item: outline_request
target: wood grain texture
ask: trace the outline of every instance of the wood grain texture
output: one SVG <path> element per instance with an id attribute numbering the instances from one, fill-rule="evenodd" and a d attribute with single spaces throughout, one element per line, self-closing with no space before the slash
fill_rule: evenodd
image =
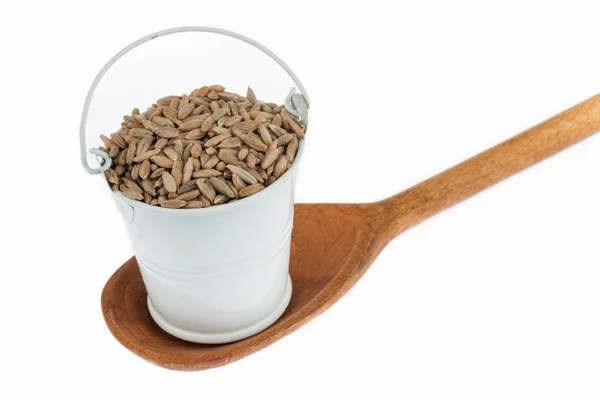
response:
<path id="1" fill-rule="evenodd" d="M 455 204 L 548 157 L 574 144 L 600 130 L 600 94 L 589 99 L 536 126 L 469 159 L 379 204 L 389 213 L 396 217 L 389 220 L 387 237 L 392 238 L 418 223 Z"/>
<path id="2" fill-rule="evenodd" d="M 234 343 L 219 345 L 204 345 L 185 342 L 167 334 L 154 323 L 147 310 L 146 293 L 135 258 L 130 259 L 109 279 L 102 294 L 102 309 L 108 327 L 118 341 L 137 355 L 162 367 L 179 370 L 199 370 L 216 367 L 238 360 L 259 350 L 284 337 L 327 309 L 345 294 L 364 273 L 383 248 L 395 237 L 412 226 L 600 130 L 600 96 L 596 96 L 547 121 L 399 194 L 381 202 L 370 204 L 296 204 L 290 267 L 293 284 L 293 295 L 288 309 L 274 325 L 254 336 Z"/>

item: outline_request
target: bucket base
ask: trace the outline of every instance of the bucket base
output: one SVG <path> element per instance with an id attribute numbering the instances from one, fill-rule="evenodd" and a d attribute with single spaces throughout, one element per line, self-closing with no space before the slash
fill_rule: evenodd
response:
<path id="1" fill-rule="evenodd" d="M 165 321 L 165 320 L 154 307 L 149 296 L 147 299 L 148 309 L 151 316 L 158 326 L 168 333 L 180 339 L 196 343 L 209 344 L 222 344 L 237 341 L 254 335 L 267 328 L 279 319 L 286 309 L 291 299 L 292 289 L 292 284 L 291 279 L 288 274 L 287 284 L 281 301 L 271 314 L 262 320 L 246 328 L 235 331 L 222 333 L 205 333 L 188 331 L 180 329 Z"/>

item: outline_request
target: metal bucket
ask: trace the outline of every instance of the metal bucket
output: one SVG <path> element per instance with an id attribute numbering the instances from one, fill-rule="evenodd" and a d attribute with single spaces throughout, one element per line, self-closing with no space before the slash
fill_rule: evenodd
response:
<path id="1" fill-rule="evenodd" d="M 200 209 L 170 209 L 153 206 L 130 199 L 115 190 L 112 195 L 124 220 L 148 294 L 148 308 L 155 322 L 167 332 L 181 339 L 199 343 L 224 343 L 239 340 L 260 332 L 275 322 L 284 312 L 291 298 L 292 285 L 288 272 L 294 208 L 294 193 L 295 177 L 305 144 L 301 142 L 297 155 L 290 169 L 275 182 L 256 194 L 232 203 Z M 292 90 L 285 103 L 286 108 L 291 115 L 306 124 L 308 99 L 303 86 L 287 65 L 271 52 L 256 42 L 232 32 L 213 28 L 187 27 L 158 32 L 136 41 L 112 58 L 99 73 L 90 89 L 83 111 L 80 135 L 83 167 L 91 174 L 98 174 L 110 167 L 110 157 L 96 148 L 88 151 L 104 160 L 98 169 L 87 165 L 85 131 L 89 106 L 96 87 L 103 75 L 116 61 L 130 50 L 151 39 L 169 34 L 192 31 L 217 33 L 236 38 L 257 47 L 277 62 L 295 82 L 302 95 Z"/>

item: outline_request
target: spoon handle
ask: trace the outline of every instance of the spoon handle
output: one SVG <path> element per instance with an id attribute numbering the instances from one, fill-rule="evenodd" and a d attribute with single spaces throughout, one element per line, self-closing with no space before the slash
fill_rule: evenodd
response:
<path id="1" fill-rule="evenodd" d="M 456 204 L 522 170 L 576 143 L 600 130 L 600 93 L 583 102 L 510 139 L 495 146 L 399 194 L 377 203 L 384 215 L 396 216 L 386 221 L 385 235 L 390 240 L 411 227 L 447 208 Z"/>

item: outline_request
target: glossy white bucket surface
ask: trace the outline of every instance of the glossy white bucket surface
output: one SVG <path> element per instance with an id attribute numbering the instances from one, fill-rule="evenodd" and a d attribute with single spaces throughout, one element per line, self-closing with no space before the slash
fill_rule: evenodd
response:
<path id="1" fill-rule="evenodd" d="M 256 194 L 232 203 L 200 209 L 170 209 L 152 206 L 128 198 L 118 191 L 113 192 L 113 197 L 124 219 L 148 294 L 148 306 L 153 319 L 162 329 L 179 338 L 197 343 L 224 343 L 239 340 L 260 332 L 276 321 L 284 312 L 291 298 L 292 287 L 288 272 L 294 209 L 294 182 L 303 147 L 302 143 L 296 158 L 290 169 L 275 182 Z"/>

